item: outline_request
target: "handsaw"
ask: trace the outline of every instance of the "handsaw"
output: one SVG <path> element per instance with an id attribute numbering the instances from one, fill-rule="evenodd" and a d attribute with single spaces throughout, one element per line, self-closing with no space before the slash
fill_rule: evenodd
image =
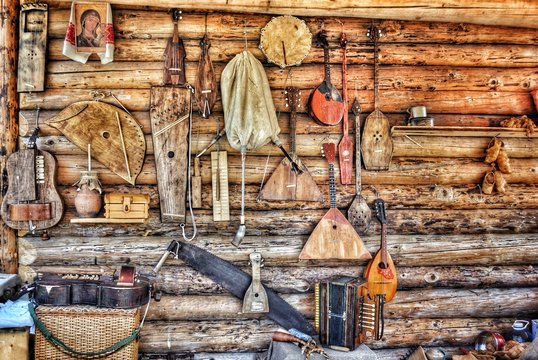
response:
<path id="1" fill-rule="evenodd" d="M 129 113 L 113 105 L 99 101 L 81 101 L 70 105 L 48 121 L 48 125 L 59 130 L 70 141 L 85 152 L 90 144 L 93 158 L 133 185 L 143 166 L 146 148 L 146 141 L 140 125 Z"/>
<path id="2" fill-rule="evenodd" d="M 334 167 L 336 147 L 334 143 L 323 143 L 323 153 L 329 163 L 330 209 L 319 222 L 309 237 L 300 254 L 299 259 L 359 259 L 370 260 L 371 256 L 361 239 L 353 227 L 336 206 L 336 185 L 334 173 Z"/>
<path id="3" fill-rule="evenodd" d="M 252 277 L 236 266 L 194 245 L 180 241 L 173 240 L 168 247 L 158 263 L 152 271 L 156 274 L 164 263 L 169 255 L 172 255 L 188 264 L 194 269 L 223 287 L 239 299 L 243 299 L 246 292 L 252 282 Z M 296 329 L 306 334 L 313 335 L 316 333 L 312 325 L 300 313 L 284 300 L 273 290 L 267 286 L 263 285 L 267 294 L 269 305 L 268 317 L 286 329 Z"/>
<path id="4" fill-rule="evenodd" d="M 293 171 L 288 158 L 284 158 L 271 176 L 259 194 L 258 199 L 263 200 L 288 200 L 311 201 L 323 201 L 323 194 L 315 182 L 305 165 L 298 158 L 296 154 L 296 111 L 300 104 L 300 92 L 298 88 L 292 87 L 288 87 L 285 92 L 287 105 L 290 109 L 290 127 L 291 147 L 290 156 L 297 164 L 301 172 Z"/>

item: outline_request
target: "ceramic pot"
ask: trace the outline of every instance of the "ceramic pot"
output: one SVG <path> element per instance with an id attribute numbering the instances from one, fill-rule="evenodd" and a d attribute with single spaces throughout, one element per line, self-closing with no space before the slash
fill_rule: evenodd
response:
<path id="1" fill-rule="evenodd" d="M 102 200 L 100 192 L 97 190 L 90 190 L 87 184 L 82 184 L 78 190 L 75 199 L 75 207 L 79 217 L 84 218 L 88 218 L 95 217 L 99 212 L 102 206 Z"/>

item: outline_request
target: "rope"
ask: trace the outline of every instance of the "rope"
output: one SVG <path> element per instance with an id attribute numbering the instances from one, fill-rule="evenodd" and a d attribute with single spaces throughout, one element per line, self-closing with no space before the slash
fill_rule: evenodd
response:
<path id="1" fill-rule="evenodd" d="M 48 341 L 65 352 L 77 356 L 91 358 L 102 357 L 100 356 L 111 354 L 123 348 L 139 338 L 139 335 L 145 320 L 150 304 L 149 300 L 142 320 L 138 328 L 134 329 L 130 335 L 110 346 L 104 349 L 99 351 L 82 352 L 74 349 L 56 337 L 38 317 L 35 311 L 37 307 L 35 303 L 30 302 L 28 306 L 29 312 L 36 326 Z"/>

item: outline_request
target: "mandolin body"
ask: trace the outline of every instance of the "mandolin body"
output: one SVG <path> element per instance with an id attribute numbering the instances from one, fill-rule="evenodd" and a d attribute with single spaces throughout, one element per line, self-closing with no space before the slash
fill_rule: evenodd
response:
<path id="1" fill-rule="evenodd" d="M 8 178 L 8 189 L 2 200 L 1 213 L 4 223 L 11 228 L 19 230 L 30 229 L 30 224 L 36 227 L 32 230 L 41 230 L 49 228 L 57 224 L 63 215 L 63 204 L 55 183 L 56 161 L 50 153 L 34 149 L 24 149 L 13 153 L 7 160 L 6 167 Z"/>
<path id="2" fill-rule="evenodd" d="M 396 271 L 394 263 L 389 253 L 386 252 L 385 257 L 385 261 L 383 261 L 383 249 L 379 249 L 372 260 L 370 262 L 365 270 L 364 275 L 367 280 L 369 291 L 371 296 L 385 294 L 385 303 L 390 302 L 394 297 L 396 293 L 398 284 Z M 387 265 L 383 268 L 384 263 Z"/>
<path id="3" fill-rule="evenodd" d="M 309 115 L 314 119 L 325 125 L 336 125 L 341 121 L 344 113 L 344 102 L 338 90 L 330 82 L 324 81 L 312 92 L 309 101 Z"/>

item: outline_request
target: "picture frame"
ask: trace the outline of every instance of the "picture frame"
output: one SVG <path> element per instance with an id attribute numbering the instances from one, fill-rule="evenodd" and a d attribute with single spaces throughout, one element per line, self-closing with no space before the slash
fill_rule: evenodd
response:
<path id="1" fill-rule="evenodd" d="M 76 33 L 75 42 L 77 52 L 86 53 L 96 53 L 105 52 L 106 27 L 107 11 L 106 3 L 75 3 L 75 35 Z"/>

